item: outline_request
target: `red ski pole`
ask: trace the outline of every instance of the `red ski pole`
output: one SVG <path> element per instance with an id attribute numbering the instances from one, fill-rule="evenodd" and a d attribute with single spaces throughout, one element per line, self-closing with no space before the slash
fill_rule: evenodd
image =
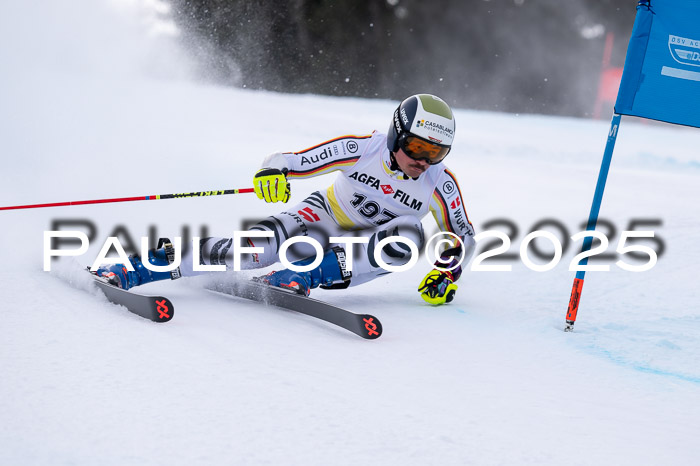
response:
<path id="1" fill-rule="evenodd" d="M 240 189 L 236 189 L 194 192 L 171 194 L 153 195 L 119 198 L 102 199 L 78 201 L 38 204 L 1 207 L 0 210 L 10 210 L 67 206 L 93 204 L 123 202 L 149 200 L 155 200 L 212 196 L 235 194 L 250 193 L 254 192 L 254 188 L 244 188 Z"/>

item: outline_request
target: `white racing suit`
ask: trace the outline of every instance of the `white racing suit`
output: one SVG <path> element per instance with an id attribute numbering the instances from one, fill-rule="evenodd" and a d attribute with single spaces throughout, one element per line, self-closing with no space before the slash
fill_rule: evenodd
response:
<path id="1" fill-rule="evenodd" d="M 432 166 L 416 179 L 410 178 L 393 166 L 384 134 L 375 132 L 367 136 L 343 136 L 296 153 L 279 153 L 268 156 L 261 165 L 265 168 L 287 169 L 287 179 L 314 177 L 336 171 L 340 172 L 334 183 L 326 189 L 312 193 L 302 202 L 256 224 L 249 230 L 273 232 L 272 238 L 249 238 L 243 246 L 264 247 L 263 253 L 246 253 L 241 255 L 241 269 L 245 270 L 266 267 L 279 261 L 280 246 L 288 237 L 305 236 L 318 240 L 326 251 L 338 243 L 330 244 L 328 238 L 335 236 L 362 236 L 369 239 L 368 243 L 351 245 L 353 256 L 351 286 L 364 283 L 388 272 L 374 260 L 375 245 L 386 236 L 400 236 L 412 240 L 421 251 L 425 240 L 420 219 L 431 211 L 441 231 L 452 232 L 461 239 L 464 250 L 452 248 L 449 255 L 458 257 L 463 253 L 465 265 L 474 251 L 474 230 L 468 218 L 455 176 L 442 163 Z M 199 251 L 200 264 L 233 266 L 233 238 L 201 238 Z M 387 265 L 405 265 L 411 257 L 411 251 L 405 243 L 395 242 L 382 247 L 381 257 Z M 286 254 L 289 262 L 314 256 L 316 252 L 310 244 L 300 242 L 290 247 Z M 193 274 L 191 253 L 182 260 L 181 273 L 185 276 Z M 461 272 L 461 268 L 452 272 L 456 280 Z"/>

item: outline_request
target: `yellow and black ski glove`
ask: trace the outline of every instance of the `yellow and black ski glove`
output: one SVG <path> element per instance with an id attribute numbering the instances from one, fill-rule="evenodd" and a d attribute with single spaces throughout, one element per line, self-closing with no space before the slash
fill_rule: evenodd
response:
<path id="1" fill-rule="evenodd" d="M 428 273 L 419 286 L 418 291 L 421 292 L 421 297 L 427 302 L 434 305 L 438 305 L 451 302 L 453 299 L 458 287 L 454 282 L 454 278 L 452 273 L 448 271 L 433 270 Z"/>
<path id="2" fill-rule="evenodd" d="M 440 260 L 435 262 L 435 268 L 427 274 L 420 284 L 418 290 L 425 301 L 434 305 L 441 305 L 452 301 L 458 287 L 455 283 L 461 275 L 462 269 L 460 263 L 461 245 L 442 252 Z"/>
<path id="3" fill-rule="evenodd" d="M 254 190 L 259 199 L 264 199 L 266 203 L 277 202 L 288 202 L 290 195 L 290 185 L 286 178 L 287 169 L 281 170 L 274 168 L 262 168 L 254 175 Z"/>

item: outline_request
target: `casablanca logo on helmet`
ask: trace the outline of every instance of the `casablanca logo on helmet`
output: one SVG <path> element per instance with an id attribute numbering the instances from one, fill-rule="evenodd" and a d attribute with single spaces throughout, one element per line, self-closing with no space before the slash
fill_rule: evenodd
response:
<path id="1" fill-rule="evenodd" d="M 418 120 L 416 126 L 418 128 L 423 127 L 427 129 L 432 132 L 436 133 L 440 135 L 449 137 L 453 137 L 454 133 L 454 129 L 448 128 L 441 124 L 427 120 Z"/>

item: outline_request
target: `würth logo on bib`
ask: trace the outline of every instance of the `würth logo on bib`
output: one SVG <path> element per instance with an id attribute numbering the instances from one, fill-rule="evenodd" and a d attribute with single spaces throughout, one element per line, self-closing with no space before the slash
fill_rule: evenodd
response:
<path id="1" fill-rule="evenodd" d="M 380 185 L 381 188 L 384 194 L 393 194 L 394 192 L 393 188 L 389 185 Z"/>

